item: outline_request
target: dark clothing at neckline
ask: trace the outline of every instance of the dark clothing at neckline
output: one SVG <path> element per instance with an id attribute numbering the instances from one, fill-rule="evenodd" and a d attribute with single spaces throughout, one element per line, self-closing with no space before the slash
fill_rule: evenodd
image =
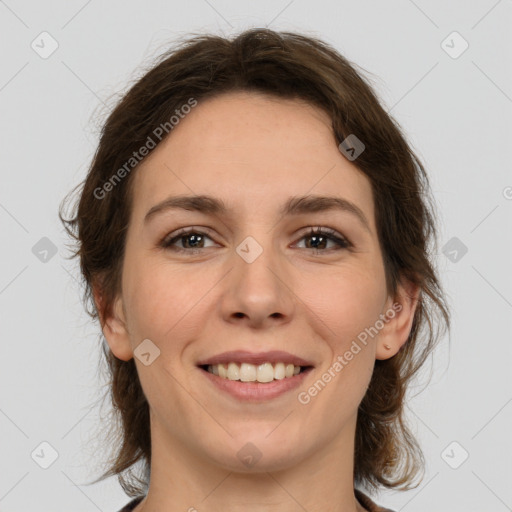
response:
<path id="1" fill-rule="evenodd" d="M 356 498 L 363 507 L 369 512 L 395 512 L 390 509 L 382 507 L 378 505 L 365 494 L 361 491 L 355 488 L 354 492 Z M 122 508 L 119 512 L 129 512 L 133 511 L 136 506 L 143 500 L 145 496 L 140 496 L 135 498 Z"/>

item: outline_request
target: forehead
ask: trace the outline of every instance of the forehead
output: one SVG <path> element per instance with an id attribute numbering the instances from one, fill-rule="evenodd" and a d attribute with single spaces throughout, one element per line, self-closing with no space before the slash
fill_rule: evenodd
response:
<path id="1" fill-rule="evenodd" d="M 311 194 L 336 195 L 358 203 L 370 220 L 374 217 L 371 186 L 367 177 L 340 153 L 332 130 L 330 117 L 321 109 L 302 100 L 282 99 L 255 93 L 239 92 L 226 94 L 201 102 L 175 126 L 169 136 L 156 147 L 138 166 L 134 178 L 134 215 L 141 218 L 150 207 L 172 194 L 207 194 L 221 198 L 234 207 L 242 210 L 274 204 L 277 210 L 289 196 Z"/>

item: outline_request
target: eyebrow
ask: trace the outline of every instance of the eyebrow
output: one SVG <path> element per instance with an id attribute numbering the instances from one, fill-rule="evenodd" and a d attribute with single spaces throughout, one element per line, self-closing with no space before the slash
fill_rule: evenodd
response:
<path id="1" fill-rule="evenodd" d="M 343 198 L 334 196 L 328 196 L 309 195 L 305 196 L 297 196 L 291 197 L 287 200 L 278 213 L 279 216 L 287 216 L 330 211 L 335 210 L 347 212 L 353 215 L 360 221 L 367 231 L 371 233 L 369 222 L 361 209 L 353 203 Z M 181 209 L 198 212 L 211 215 L 234 215 L 233 209 L 227 206 L 223 200 L 211 196 L 203 195 L 185 195 L 181 196 L 172 196 L 157 204 L 150 209 L 145 216 L 144 221 L 145 224 L 158 214 L 173 209 Z"/>

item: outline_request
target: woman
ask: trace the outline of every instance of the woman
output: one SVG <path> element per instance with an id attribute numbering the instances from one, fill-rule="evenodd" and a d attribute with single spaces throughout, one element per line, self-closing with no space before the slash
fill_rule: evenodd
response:
<path id="1" fill-rule="evenodd" d="M 130 89 L 108 117 L 73 218 L 61 220 L 77 242 L 91 315 L 101 323 L 113 405 L 120 424 L 112 423 L 113 450 L 108 470 L 98 480 L 117 474 L 124 491 L 133 498 L 122 511 L 255 511 L 338 510 L 346 512 L 383 510 L 367 494 L 379 487 L 410 489 L 423 466 L 423 453 L 404 422 L 404 399 L 407 386 L 441 337 L 433 328 L 435 313 L 449 328 L 449 313 L 429 255 L 436 232 L 426 173 L 393 120 L 384 111 L 370 87 L 350 63 L 325 42 L 298 34 L 252 28 L 232 39 L 209 35 L 195 36 L 167 53 Z"/>

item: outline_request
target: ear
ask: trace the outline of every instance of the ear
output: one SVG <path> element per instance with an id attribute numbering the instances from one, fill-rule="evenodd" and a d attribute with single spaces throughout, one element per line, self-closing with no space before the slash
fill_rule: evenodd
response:
<path id="1" fill-rule="evenodd" d="M 104 336 L 113 354 L 118 358 L 124 361 L 130 360 L 133 356 L 128 330 L 126 326 L 126 322 L 125 313 L 121 296 L 117 297 L 110 308 L 105 309 L 105 301 L 99 286 L 93 286 L 93 293 L 95 304 L 100 316 L 100 322 Z"/>
<path id="2" fill-rule="evenodd" d="M 420 296 L 420 286 L 415 284 L 404 278 L 398 285 L 397 296 L 393 298 L 393 303 L 390 297 L 386 303 L 386 309 L 382 312 L 387 319 L 385 325 L 379 333 L 376 349 L 376 359 L 381 360 L 387 359 L 395 355 L 406 342 L 409 336 Z"/>

